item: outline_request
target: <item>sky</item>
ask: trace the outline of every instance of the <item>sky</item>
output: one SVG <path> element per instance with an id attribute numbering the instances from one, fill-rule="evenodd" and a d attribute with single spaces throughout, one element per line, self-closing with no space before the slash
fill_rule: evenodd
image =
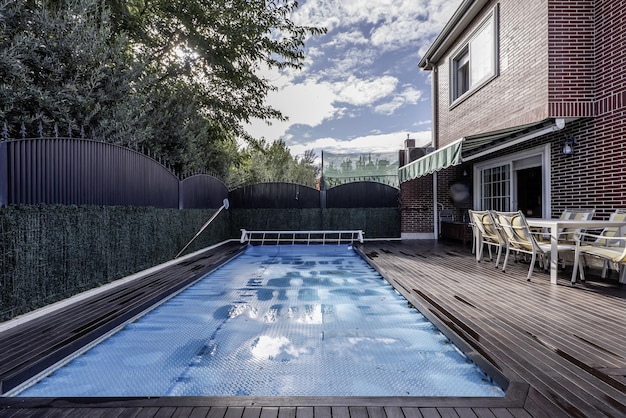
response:
<path id="1" fill-rule="evenodd" d="M 273 121 L 269 127 L 264 121 L 254 121 L 245 128 L 253 136 L 271 141 L 283 139 L 294 156 L 302 156 L 305 150 L 313 149 L 319 157 L 320 151 L 341 153 L 356 152 L 396 152 L 402 148 L 407 137 L 415 139 L 417 146 L 428 146 L 431 140 L 431 94 L 430 73 L 417 67 L 418 62 L 463 0 L 301 0 L 292 18 L 295 24 L 327 27 L 327 34 L 310 38 L 305 42 L 305 67 L 299 71 L 264 73 L 279 90 L 268 95 L 267 102 L 289 118 L 288 122 Z"/>

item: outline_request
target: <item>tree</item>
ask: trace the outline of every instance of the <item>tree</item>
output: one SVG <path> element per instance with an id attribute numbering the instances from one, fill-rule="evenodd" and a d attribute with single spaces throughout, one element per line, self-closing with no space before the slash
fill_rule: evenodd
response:
<path id="1" fill-rule="evenodd" d="M 266 96 L 274 87 L 269 80 L 260 76 L 259 69 L 263 66 L 270 68 L 301 68 L 304 60 L 304 41 L 308 36 L 324 33 L 326 29 L 296 25 L 288 18 L 298 5 L 296 1 L 278 0 L 108 0 L 118 30 L 128 33 L 137 49 L 145 55 L 151 56 L 151 71 L 159 75 L 159 81 L 176 79 L 192 85 L 206 117 L 221 124 L 228 130 L 239 136 L 250 138 L 242 128 L 242 122 L 248 122 L 251 118 L 270 119 L 283 119 L 283 114 L 265 103 Z"/>
<path id="2" fill-rule="evenodd" d="M 117 124 L 124 125 L 129 123 L 118 115 L 127 115 L 125 119 L 136 117 L 133 112 L 121 111 L 117 108 L 136 100 L 135 92 L 142 81 L 143 69 L 129 53 L 127 38 L 123 36 L 112 37 L 108 11 L 100 7 L 97 0 L 71 0 L 52 9 L 41 7 L 43 2 L 24 2 L 6 1 L 0 5 L 0 120 L 5 121 L 13 133 L 18 132 L 23 122 L 31 133 L 35 133 L 38 122 L 54 122 L 77 129 L 84 125 L 99 129 L 103 128 L 102 120 L 115 119 Z M 126 110 L 138 109 L 137 104 L 128 104 Z"/>
<path id="3" fill-rule="evenodd" d="M 240 158 L 230 171 L 228 178 L 228 183 L 234 186 L 266 182 L 288 182 L 301 184 L 314 187 L 320 170 L 319 166 L 314 165 L 316 157 L 313 150 L 306 151 L 305 156 L 301 159 L 292 156 L 284 141 L 280 140 L 270 143 L 263 139 L 250 141 L 250 145 L 240 153 Z"/>
<path id="4" fill-rule="evenodd" d="M 230 164 L 244 165 L 242 157 L 229 154 L 237 151 L 236 138 L 252 139 L 243 129 L 243 124 L 252 118 L 283 119 L 283 114 L 265 104 L 265 98 L 273 87 L 271 81 L 259 76 L 259 68 L 298 68 L 302 65 L 304 41 L 308 35 L 323 33 L 323 29 L 295 25 L 288 18 L 298 3 L 286 0 L 28 0 L 22 1 L 0 0 L 0 121 L 7 122 L 11 136 L 17 136 L 22 122 L 33 136 L 41 122 L 50 127 L 56 121 L 65 133 L 69 125 L 74 132 L 83 127 L 91 133 L 138 147 L 143 147 L 165 158 L 177 171 L 210 170 L 225 175 Z"/>

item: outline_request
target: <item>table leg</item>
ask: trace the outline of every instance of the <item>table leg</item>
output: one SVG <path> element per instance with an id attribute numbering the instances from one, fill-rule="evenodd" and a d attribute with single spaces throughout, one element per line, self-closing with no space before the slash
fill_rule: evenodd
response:
<path id="1" fill-rule="evenodd" d="M 558 225 L 552 225 L 550 229 L 551 243 L 550 266 L 550 280 L 551 284 L 557 284 L 558 266 Z"/>

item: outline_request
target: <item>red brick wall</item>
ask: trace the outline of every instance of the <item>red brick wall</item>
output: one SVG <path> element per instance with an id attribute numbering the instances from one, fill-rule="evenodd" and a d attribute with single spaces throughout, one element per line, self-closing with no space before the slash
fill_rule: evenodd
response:
<path id="1" fill-rule="evenodd" d="M 594 36 L 593 41 L 594 101 L 593 118 L 571 124 L 572 133 L 578 138 L 575 154 L 569 158 L 558 154 L 554 154 L 552 171 L 553 209 L 560 209 L 566 207 L 596 207 L 597 217 L 606 217 L 617 208 L 626 208 L 626 141 L 626 8 L 611 0 L 583 1 L 563 1 L 559 3 L 591 3 L 593 7 Z M 586 12 L 585 20 L 590 13 Z"/>
<path id="2" fill-rule="evenodd" d="M 550 0 L 548 8 L 549 38 L 549 112 L 551 117 L 571 117 L 592 116 L 595 84 L 594 74 L 596 62 L 594 56 L 594 2 L 589 0 Z"/>
<path id="3" fill-rule="evenodd" d="M 401 184 L 400 188 L 401 204 L 401 233 L 420 233 L 418 234 L 433 233 L 433 228 L 434 217 L 433 210 L 433 198 L 432 175 L 427 175 Z"/>

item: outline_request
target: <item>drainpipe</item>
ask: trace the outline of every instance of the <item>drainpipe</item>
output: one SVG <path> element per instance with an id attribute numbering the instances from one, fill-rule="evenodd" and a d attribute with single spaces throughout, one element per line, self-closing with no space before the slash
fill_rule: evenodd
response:
<path id="1" fill-rule="evenodd" d="M 438 72 L 437 66 L 427 60 L 427 67 L 432 68 L 431 109 L 432 120 L 431 125 L 431 145 L 434 149 L 438 149 Z M 434 239 L 438 241 L 440 230 L 439 232 L 438 217 L 438 200 L 437 196 L 438 190 L 438 177 L 437 172 L 434 172 L 432 180 L 433 182 L 433 209 L 434 217 L 433 221 Z"/>

